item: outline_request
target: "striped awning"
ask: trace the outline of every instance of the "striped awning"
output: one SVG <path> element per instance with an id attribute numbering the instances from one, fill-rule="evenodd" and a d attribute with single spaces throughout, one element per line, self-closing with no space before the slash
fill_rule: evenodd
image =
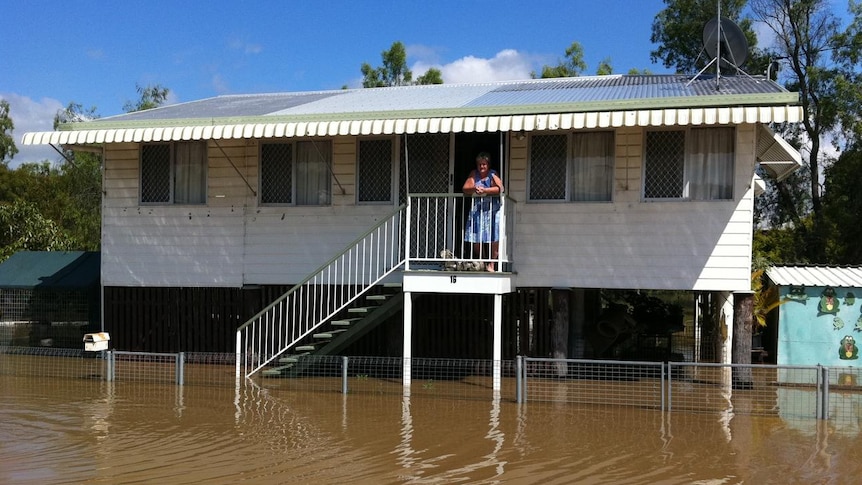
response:
<path id="1" fill-rule="evenodd" d="M 800 106 L 739 106 L 735 107 L 692 108 L 561 113 L 526 115 L 346 120 L 265 122 L 222 124 L 213 123 L 178 126 L 142 126 L 25 133 L 22 139 L 23 145 L 97 145 L 113 143 L 234 139 L 331 136 L 390 135 L 426 133 L 452 133 L 561 130 L 602 128 L 704 125 L 727 125 L 753 123 L 801 122 L 802 111 Z"/>

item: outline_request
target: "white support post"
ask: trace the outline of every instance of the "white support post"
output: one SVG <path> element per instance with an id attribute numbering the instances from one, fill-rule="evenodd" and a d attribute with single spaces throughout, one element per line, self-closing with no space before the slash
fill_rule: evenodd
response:
<path id="1" fill-rule="evenodd" d="M 410 395 L 411 379 L 412 355 L 412 292 L 404 292 L 403 307 L 403 381 L 404 395 Z"/>
<path id="2" fill-rule="evenodd" d="M 499 395 L 501 388 L 502 340 L 502 294 L 494 294 L 494 312 L 493 335 L 492 385 L 495 397 Z"/>

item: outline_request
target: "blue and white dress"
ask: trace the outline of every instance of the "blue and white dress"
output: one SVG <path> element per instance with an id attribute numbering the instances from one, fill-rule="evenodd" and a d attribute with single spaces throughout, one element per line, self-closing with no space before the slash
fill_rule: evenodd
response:
<path id="1" fill-rule="evenodd" d="M 467 218 L 465 230 L 465 241 L 473 243 L 487 243 L 499 240 L 500 212 L 500 196 L 477 196 L 473 197 L 470 211 Z M 488 188 L 493 187 L 493 176 L 497 174 L 494 170 L 490 170 L 488 176 L 481 178 L 478 172 L 474 172 L 474 186 Z"/>

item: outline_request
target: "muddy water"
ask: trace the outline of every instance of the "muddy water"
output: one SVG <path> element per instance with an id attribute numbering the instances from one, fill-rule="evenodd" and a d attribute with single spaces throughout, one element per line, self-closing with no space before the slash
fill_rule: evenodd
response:
<path id="1" fill-rule="evenodd" d="M 789 423 L 781 418 L 672 413 L 630 408 L 584 408 L 569 404 L 535 403 L 520 405 L 506 401 L 307 392 L 245 387 L 239 392 L 227 387 L 184 386 L 0 376 L 0 484 L 198 484 L 363 483 L 652 484 L 843 484 L 862 483 L 862 443 L 856 429 L 849 433 L 826 422 L 807 419 Z"/>

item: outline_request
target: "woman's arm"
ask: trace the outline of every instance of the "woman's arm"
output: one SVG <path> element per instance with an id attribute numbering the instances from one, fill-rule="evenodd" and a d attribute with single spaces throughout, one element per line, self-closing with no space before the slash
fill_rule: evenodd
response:
<path id="1" fill-rule="evenodd" d="M 475 193 L 475 179 L 474 181 L 475 170 L 472 170 L 469 175 L 462 188 L 463 193 L 466 195 L 471 195 Z"/>
<path id="2" fill-rule="evenodd" d="M 500 195 L 504 190 L 503 186 L 502 181 L 496 174 L 491 174 L 493 186 L 487 190 L 486 188 L 486 193 L 494 195 Z"/>

